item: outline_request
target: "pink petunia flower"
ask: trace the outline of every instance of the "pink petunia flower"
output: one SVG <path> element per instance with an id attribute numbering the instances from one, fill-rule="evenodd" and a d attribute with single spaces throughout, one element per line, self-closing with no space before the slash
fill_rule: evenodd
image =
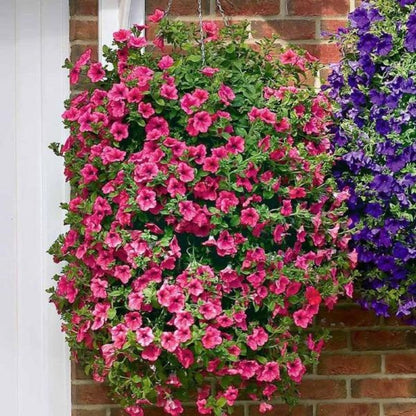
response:
<path id="1" fill-rule="evenodd" d="M 208 349 L 212 349 L 219 345 L 223 342 L 221 335 L 221 332 L 215 328 L 211 326 L 208 326 L 205 331 L 205 335 L 203 336 L 201 340 L 204 347 L 204 348 Z"/>
<path id="2" fill-rule="evenodd" d="M 156 199 L 156 193 L 152 190 L 148 188 L 142 188 L 138 193 L 136 199 L 136 201 L 142 211 L 148 211 L 153 208 L 155 208 L 157 204 Z"/>
<path id="3" fill-rule="evenodd" d="M 235 98 L 235 94 L 231 88 L 223 84 L 221 84 L 221 86 L 218 92 L 218 95 L 220 99 L 226 106 L 230 105 L 231 101 L 233 101 Z"/>
<path id="4" fill-rule="evenodd" d="M 157 23 L 164 17 L 165 13 L 163 10 L 156 8 L 153 14 L 148 16 L 148 20 L 153 23 Z"/>
<path id="5" fill-rule="evenodd" d="M 162 70 L 165 70 L 170 68 L 174 63 L 174 61 L 172 57 L 168 55 L 165 55 L 160 59 L 158 63 L 158 67 Z"/>
<path id="6" fill-rule="evenodd" d="M 145 328 L 141 328 L 136 331 L 136 339 L 139 344 L 144 347 L 148 346 L 152 343 L 154 339 L 154 335 L 152 329 L 148 327 L 143 327 Z"/>
<path id="7" fill-rule="evenodd" d="M 102 66 L 102 64 L 98 62 L 99 63 L 92 63 L 87 73 L 87 75 L 93 83 L 98 82 L 104 79 L 105 75 L 105 71 Z"/>
<path id="8" fill-rule="evenodd" d="M 240 220 L 241 224 L 244 225 L 248 226 L 255 227 L 260 217 L 256 209 L 252 208 L 248 208 L 241 211 L 241 215 Z"/>
<path id="9" fill-rule="evenodd" d="M 129 134 L 128 131 L 128 124 L 124 124 L 119 122 L 115 122 L 111 125 L 110 131 L 113 135 L 116 141 L 120 141 L 127 138 Z"/>

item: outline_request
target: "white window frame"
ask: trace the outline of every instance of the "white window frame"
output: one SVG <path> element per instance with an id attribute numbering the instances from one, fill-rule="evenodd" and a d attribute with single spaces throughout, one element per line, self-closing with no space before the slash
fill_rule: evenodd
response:
<path id="1" fill-rule="evenodd" d="M 102 53 L 102 49 L 103 45 L 112 45 L 113 33 L 121 28 L 128 28 L 135 24 L 144 24 L 145 20 L 145 0 L 99 0 L 99 57 L 101 61 L 103 60 Z"/>
<path id="2" fill-rule="evenodd" d="M 3 159 L 0 165 L 0 314 L 2 321 L 2 335 L 0 341 L 0 370 L 1 414 L 13 416 L 71 416 L 70 388 L 70 361 L 59 318 L 53 305 L 48 302 L 48 294 L 44 291 L 53 284 L 52 277 L 59 269 L 45 251 L 63 230 L 63 213 L 58 204 L 68 196 L 64 181 L 62 161 L 47 148 L 50 142 L 64 140 L 66 136 L 60 116 L 64 109 L 63 102 L 69 95 L 67 72 L 60 67 L 69 53 L 69 19 L 68 0 L 1 0 L 0 23 L 0 78 L 2 82 L 2 98 L 0 102 L 0 151 Z"/>

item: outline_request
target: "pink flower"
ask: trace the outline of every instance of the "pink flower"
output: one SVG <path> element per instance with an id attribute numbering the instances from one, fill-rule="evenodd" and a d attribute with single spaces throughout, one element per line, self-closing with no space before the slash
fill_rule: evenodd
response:
<path id="1" fill-rule="evenodd" d="M 110 90 L 109 89 L 108 95 L 109 99 L 115 101 L 120 101 L 126 99 L 127 99 L 129 90 L 128 89 L 125 84 L 121 83 L 117 83 L 119 84 L 114 84 Z"/>
<path id="2" fill-rule="evenodd" d="M 147 134 L 146 135 L 146 139 L 149 140 L 156 140 L 162 137 L 163 136 L 168 136 L 169 134 L 169 127 L 167 121 L 162 117 L 160 117 L 156 116 L 151 118 L 146 125 L 145 130 Z"/>
<path id="3" fill-rule="evenodd" d="M 194 356 L 191 350 L 187 349 L 182 349 L 178 348 L 175 352 L 176 355 L 178 360 L 183 366 L 186 369 L 190 367 L 194 362 Z"/>
<path id="4" fill-rule="evenodd" d="M 136 339 L 139 344 L 144 347 L 148 346 L 153 342 L 154 338 L 154 336 L 151 328 L 147 327 L 143 327 L 145 328 L 141 328 L 136 331 Z"/>
<path id="5" fill-rule="evenodd" d="M 216 208 L 220 210 L 225 213 L 229 213 L 230 209 L 238 205 L 239 201 L 238 199 L 233 192 L 227 191 L 221 191 L 216 201 Z"/>
<path id="6" fill-rule="evenodd" d="M 142 48 L 146 46 L 147 44 L 146 38 L 145 37 L 141 37 L 131 36 L 129 39 L 128 43 L 130 47 L 138 48 Z"/>
<path id="7" fill-rule="evenodd" d="M 201 70 L 201 73 L 206 76 L 211 77 L 216 73 L 220 71 L 219 70 L 218 68 L 206 67 Z"/>
<path id="8" fill-rule="evenodd" d="M 239 390 L 236 388 L 232 386 L 229 386 L 225 392 L 221 395 L 227 400 L 227 405 L 229 406 L 233 406 L 234 403 L 237 399 Z"/>
<path id="9" fill-rule="evenodd" d="M 140 102 L 138 108 L 139 113 L 141 114 L 143 118 L 150 118 L 155 112 L 155 110 L 153 108 L 151 103 L 148 103 Z"/>
<path id="10" fill-rule="evenodd" d="M 87 75 L 90 79 L 93 82 L 97 82 L 103 80 L 105 76 L 105 72 L 103 68 L 101 63 L 92 63 L 87 73 Z"/>
<path id="11" fill-rule="evenodd" d="M 157 176 L 159 172 L 159 170 L 156 164 L 151 162 L 147 162 L 142 164 L 138 165 L 134 171 L 134 179 L 136 183 L 149 182 Z"/>
<path id="12" fill-rule="evenodd" d="M 128 265 L 119 265 L 114 268 L 114 276 L 118 279 L 123 283 L 126 284 L 129 280 L 131 277 L 131 271 Z"/>
<path id="13" fill-rule="evenodd" d="M 258 327 L 254 329 L 252 334 L 247 337 L 247 345 L 253 350 L 257 350 L 259 346 L 263 346 L 268 340 L 268 336 L 266 332 L 263 328 Z"/>
<path id="14" fill-rule="evenodd" d="M 158 63 L 158 67 L 163 70 L 169 69 L 174 63 L 174 61 L 172 57 L 168 55 L 165 55 L 160 59 Z"/>
<path id="15" fill-rule="evenodd" d="M 221 332 L 215 328 L 211 326 L 208 326 L 205 331 L 205 335 L 203 336 L 201 340 L 204 347 L 205 348 L 209 349 L 213 349 L 214 348 L 222 343 Z"/>
<path id="16" fill-rule="evenodd" d="M 97 298 L 106 298 L 107 296 L 106 288 L 108 287 L 108 282 L 104 280 L 97 278 L 93 278 L 90 285 L 93 296 Z"/>
<path id="17" fill-rule="evenodd" d="M 243 138 L 240 136 L 231 136 L 228 140 L 227 144 L 225 146 L 226 150 L 230 153 L 235 154 L 242 153 L 244 150 L 244 146 L 245 142 Z"/>
<path id="18" fill-rule="evenodd" d="M 205 111 L 200 111 L 202 112 L 195 113 L 193 117 L 191 117 L 188 121 L 187 131 L 191 136 L 195 136 L 199 134 L 200 133 L 204 133 L 208 132 L 209 127 L 212 125 L 212 121 L 211 117 L 209 113 Z"/>
<path id="19" fill-rule="evenodd" d="M 177 348 L 179 346 L 179 342 L 178 341 L 175 337 L 173 333 L 169 332 L 163 332 L 161 336 L 161 346 L 165 349 L 170 352 L 174 352 Z"/>
<path id="20" fill-rule="evenodd" d="M 130 103 L 134 102 L 136 103 L 140 103 L 143 97 L 143 95 L 141 91 L 138 87 L 133 87 L 129 92 L 127 97 L 127 101 Z"/>
<path id="21" fill-rule="evenodd" d="M 302 378 L 306 371 L 306 367 L 305 367 L 300 359 L 301 358 L 296 358 L 295 360 L 286 364 L 287 369 L 289 377 L 294 381 L 297 383 L 301 382 Z"/>
<path id="22" fill-rule="evenodd" d="M 163 84 L 160 90 L 160 93 L 161 97 L 171 100 L 177 100 L 178 98 L 178 92 L 175 86 L 173 85 Z"/>
<path id="23" fill-rule="evenodd" d="M 64 275 L 60 277 L 60 278 L 57 285 L 57 289 L 56 291 L 58 295 L 58 296 L 65 297 L 68 301 L 70 303 L 74 303 L 76 297 L 79 291 L 78 290 L 75 286 L 75 281 L 73 280 L 68 280 L 68 278 Z"/>
<path id="24" fill-rule="evenodd" d="M 226 106 L 230 105 L 230 102 L 234 100 L 235 96 L 235 95 L 232 89 L 229 87 L 223 84 L 221 84 L 221 86 L 218 92 L 218 95 L 220 99 Z"/>
<path id="25" fill-rule="evenodd" d="M 219 167 L 219 158 L 213 156 L 211 157 L 206 157 L 203 165 L 203 170 L 207 172 L 215 173 L 218 171 Z"/>
<path id="26" fill-rule="evenodd" d="M 262 366 L 257 375 L 257 380 L 260 381 L 268 382 L 272 382 L 276 380 L 280 380 L 280 371 L 278 363 L 274 362 L 270 362 L 263 366 Z"/>
<path id="27" fill-rule="evenodd" d="M 261 413 L 265 413 L 273 409 L 272 405 L 265 402 L 261 402 L 259 406 L 259 412 Z"/>
<path id="28" fill-rule="evenodd" d="M 142 323 L 142 319 L 141 315 L 137 312 L 130 312 L 126 314 L 124 318 L 127 326 L 130 330 L 135 331 L 141 327 Z"/>
<path id="29" fill-rule="evenodd" d="M 168 414 L 172 415 L 173 416 L 177 416 L 181 414 L 184 410 L 181 403 L 178 399 L 168 399 L 163 407 L 164 411 Z"/>
<path id="30" fill-rule="evenodd" d="M 194 109 L 198 108 L 200 103 L 199 102 L 197 98 L 193 95 L 189 93 L 188 93 L 184 95 L 180 101 L 181 106 L 182 110 L 186 113 L 190 115 L 194 112 Z"/>
<path id="31" fill-rule="evenodd" d="M 295 64 L 299 58 L 299 55 L 291 49 L 288 49 L 287 51 L 280 55 L 280 61 L 284 64 Z"/>
<path id="32" fill-rule="evenodd" d="M 186 187 L 183 183 L 178 181 L 176 178 L 172 177 L 168 180 L 167 186 L 167 190 L 168 192 L 172 197 L 176 197 L 176 195 L 185 195 L 186 191 Z"/>
<path id="33" fill-rule="evenodd" d="M 153 14 L 148 16 L 148 20 L 153 23 L 157 23 L 158 22 L 164 17 L 165 13 L 164 11 L 157 8 L 154 12 Z"/>
<path id="34" fill-rule="evenodd" d="M 110 330 L 112 338 L 112 340 L 114 343 L 114 347 L 117 348 L 122 348 L 126 341 L 127 337 L 128 328 L 123 324 L 118 324 Z"/>
<path id="35" fill-rule="evenodd" d="M 221 256 L 237 254 L 237 249 L 234 237 L 227 231 L 222 231 L 218 239 L 216 244 L 217 248 L 217 253 Z"/>
<path id="36" fill-rule="evenodd" d="M 212 21 L 210 22 L 203 22 L 203 30 L 206 32 L 207 36 L 205 39 L 205 41 L 209 41 L 216 40 L 218 39 L 219 29 L 218 25 L 214 22 Z"/>
<path id="37" fill-rule="evenodd" d="M 90 60 L 91 58 L 92 50 L 91 48 L 87 48 L 78 59 L 75 64 L 74 66 L 77 68 L 81 68 L 81 67 L 86 65 Z"/>
<path id="38" fill-rule="evenodd" d="M 134 310 L 140 310 L 143 302 L 143 296 L 141 293 L 137 292 L 133 292 L 128 295 L 128 305 L 129 309 Z"/>
<path id="39" fill-rule="evenodd" d="M 215 303 L 209 302 L 205 302 L 204 304 L 199 307 L 199 311 L 206 320 L 211 320 L 215 318 L 219 315 L 221 314 L 222 310 L 221 306 Z"/>
<path id="40" fill-rule="evenodd" d="M 177 167 L 177 171 L 179 175 L 181 181 L 187 183 L 193 181 L 195 176 L 194 173 L 194 169 L 190 167 L 190 166 L 183 162 L 180 162 Z"/>
<path id="41" fill-rule="evenodd" d="M 96 330 L 102 327 L 107 320 L 108 318 L 108 312 L 111 306 L 109 303 L 96 303 L 93 311 L 92 314 L 95 318 L 92 327 L 91 325 L 91 330 Z"/>
<path id="42" fill-rule="evenodd" d="M 153 208 L 155 208 L 157 204 L 156 199 L 156 193 L 152 190 L 148 188 L 143 188 L 138 192 L 137 196 L 136 201 L 142 211 L 148 211 Z"/>
<path id="43" fill-rule="evenodd" d="M 115 141 L 120 141 L 128 137 L 129 133 L 128 132 L 128 126 L 129 125 L 118 122 L 114 122 L 111 127 L 109 131 L 113 134 Z"/>
<path id="44" fill-rule="evenodd" d="M 145 347 L 141 355 L 143 359 L 153 362 L 157 360 L 159 357 L 162 351 L 162 350 L 155 345 L 153 344 L 150 345 Z"/>
<path id="45" fill-rule="evenodd" d="M 98 169 L 92 165 L 90 164 L 86 164 L 80 171 L 81 174 L 83 178 L 83 182 L 86 184 L 98 180 L 98 174 L 97 176 Z"/>
<path id="46" fill-rule="evenodd" d="M 303 309 L 300 309 L 293 314 L 293 317 L 295 325 L 302 328 L 307 328 L 308 326 L 312 321 L 313 316 Z"/>
<path id="47" fill-rule="evenodd" d="M 118 31 L 113 33 L 113 37 L 116 42 L 124 42 L 128 40 L 131 35 L 131 31 L 126 29 L 121 29 Z"/>
<path id="48" fill-rule="evenodd" d="M 283 216 L 287 216 L 291 215 L 293 210 L 292 208 L 291 201 L 289 200 L 283 200 L 283 205 L 280 212 Z"/>
<path id="49" fill-rule="evenodd" d="M 240 220 L 242 225 L 244 225 L 254 227 L 257 223 L 260 217 L 257 211 L 253 208 L 248 208 L 241 211 L 241 215 Z"/>
<path id="50" fill-rule="evenodd" d="M 192 219 L 196 217 L 197 211 L 192 201 L 183 201 L 179 202 L 179 211 L 180 213 L 186 221 L 192 221 Z"/>

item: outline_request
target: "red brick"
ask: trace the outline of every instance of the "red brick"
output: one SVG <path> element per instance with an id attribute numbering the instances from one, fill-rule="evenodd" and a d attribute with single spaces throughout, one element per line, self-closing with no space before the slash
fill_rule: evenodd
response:
<path id="1" fill-rule="evenodd" d="M 87 376 L 80 365 L 76 364 L 73 362 L 71 362 L 71 374 L 72 380 L 91 380 L 91 377 Z"/>
<path id="2" fill-rule="evenodd" d="M 384 416 L 416 416 L 416 403 L 407 403 L 405 404 L 384 404 Z"/>
<path id="3" fill-rule="evenodd" d="M 327 68 L 322 68 L 320 72 L 320 79 L 322 84 L 326 83 L 328 78 L 328 77 L 332 71 L 331 70 Z"/>
<path id="4" fill-rule="evenodd" d="M 98 16 L 98 0 L 69 0 L 70 10 L 70 15 L 73 16 L 73 15 L 82 16 L 86 15 L 89 16 Z"/>
<path id="5" fill-rule="evenodd" d="M 73 409 L 71 415 L 72 416 L 106 416 L 106 411 L 105 409 L 101 409 L 97 410 L 98 409 L 91 410 L 77 409 Z"/>
<path id="6" fill-rule="evenodd" d="M 404 349 L 410 347 L 412 348 L 416 346 L 416 336 L 415 331 L 396 331 L 381 330 L 377 331 L 354 331 L 351 336 L 352 348 L 355 350 L 391 350 Z"/>
<path id="7" fill-rule="evenodd" d="M 339 403 L 335 404 L 319 404 L 317 408 L 317 416 L 379 416 L 379 406 L 376 404 L 349 404 L 351 403 L 344 404 Z"/>
<path id="8" fill-rule="evenodd" d="M 349 11 L 349 0 L 288 0 L 288 9 L 289 15 L 304 16 L 323 16 L 346 15 Z"/>
<path id="9" fill-rule="evenodd" d="M 352 380 L 351 385 L 352 397 L 355 398 L 410 398 L 416 394 L 416 380 L 412 379 L 363 379 L 361 380 Z"/>
<path id="10" fill-rule="evenodd" d="M 347 27 L 346 26 L 347 21 L 345 20 L 321 20 L 320 23 L 320 30 L 321 36 L 325 38 L 329 38 L 332 34 L 336 34 L 339 28 Z"/>
<path id="11" fill-rule="evenodd" d="M 178 15 L 176 16 L 185 15 L 196 15 L 198 9 L 196 0 L 177 0 L 172 2 L 172 7 L 170 11 L 170 15 Z M 166 9 L 169 0 L 146 0 L 146 14 L 148 15 L 153 13 L 156 8 L 164 10 Z M 209 14 L 209 8 L 210 0 L 202 0 L 202 8 L 204 16 Z"/>
<path id="12" fill-rule="evenodd" d="M 329 327 L 370 327 L 379 324 L 379 318 L 372 312 L 363 310 L 360 306 L 351 304 L 352 305 L 345 305 L 338 307 L 331 311 L 323 311 L 318 317 L 317 321 L 320 326 Z M 319 57 L 317 53 L 313 49 L 317 47 L 337 46 L 333 45 L 303 45 L 308 49 L 316 56 Z M 322 53 L 325 52 L 325 48 L 318 48 L 318 52 Z"/>
<path id="13" fill-rule="evenodd" d="M 261 415 L 268 416 L 312 416 L 313 412 L 313 406 L 305 406 L 299 405 L 291 408 L 287 405 L 280 404 L 278 405 L 274 405 L 272 410 L 268 412 L 264 413 L 259 413 L 259 407 L 254 405 L 249 407 L 249 415 L 252 416 L 263 416 Z"/>
<path id="14" fill-rule="evenodd" d="M 108 388 L 104 384 L 94 383 L 89 384 L 72 384 L 72 403 L 80 405 L 91 404 L 112 404 L 113 402 L 108 395 Z"/>
<path id="15" fill-rule="evenodd" d="M 410 374 L 412 373 L 416 373 L 416 354 L 388 354 L 385 358 L 385 365 L 387 373 L 406 373 Z"/>
<path id="16" fill-rule="evenodd" d="M 74 19 L 70 19 L 70 40 L 72 41 L 83 40 L 94 41 L 96 42 L 98 38 L 98 21 L 92 21 L 88 20 L 88 21 Z"/>
<path id="17" fill-rule="evenodd" d="M 349 348 L 348 347 L 347 333 L 342 331 L 334 331 L 330 333 L 331 338 L 326 342 L 324 350 L 327 351 L 335 351 L 345 349 Z"/>
<path id="18" fill-rule="evenodd" d="M 314 20 L 269 20 L 267 21 L 253 21 L 251 25 L 254 37 L 270 37 L 275 34 L 281 39 L 286 40 L 295 40 L 314 39 L 316 31 Z"/>
<path id="19" fill-rule="evenodd" d="M 255 15 L 278 15 L 280 12 L 280 0 L 226 0 L 221 2 L 226 15 L 242 15 L 246 16 Z"/>
<path id="20" fill-rule="evenodd" d="M 322 355 L 319 362 L 318 369 L 318 374 L 331 375 L 363 374 L 371 374 L 381 372 L 381 357 L 376 355 L 355 355 L 337 354 L 335 355 Z"/>
<path id="21" fill-rule="evenodd" d="M 304 379 L 300 385 L 299 391 L 302 399 L 337 399 L 346 397 L 346 385 L 344 380 L 337 380 L 315 379 Z"/>

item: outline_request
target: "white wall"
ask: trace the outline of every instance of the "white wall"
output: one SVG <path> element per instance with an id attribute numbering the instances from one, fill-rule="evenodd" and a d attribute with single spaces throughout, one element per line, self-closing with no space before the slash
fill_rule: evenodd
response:
<path id="1" fill-rule="evenodd" d="M 67 73 L 60 67 L 69 53 L 68 26 L 68 0 L 0 0 L 0 189 L 0 313 L 1 325 L 0 348 L 0 398 L 2 414 L 9 416 L 70 416 L 70 384 L 68 352 L 61 333 L 59 320 L 53 306 L 49 304 L 45 289 L 51 285 L 51 277 L 57 269 L 45 252 L 56 236 L 62 232 L 62 214 L 58 206 L 59 202 L 65 200 L 65 186 L 62 173 L 62 162 L 47 147 L 50 142 L 63 140 L 65 136 L 60 120 L 60 115 L 63 111 L 63 101 L 68 95 Z"/>

